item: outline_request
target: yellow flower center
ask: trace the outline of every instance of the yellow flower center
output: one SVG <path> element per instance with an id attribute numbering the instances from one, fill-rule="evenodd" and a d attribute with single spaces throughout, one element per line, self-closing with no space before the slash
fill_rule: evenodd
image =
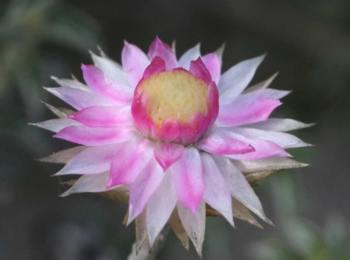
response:
<path id="1" fill-rule="evenodd" d="M 145 93 L 147 114 L 149 115 L 154 123 L 159 126 L 167 119 L 172 119 L 182 123 L 190 121 L 198 112 L 205 116 L 207 113 L 207 104 L 208 88 L 205 82 L 200 79 L 196 78 L 186 71 L 180 70 L 175 70 L 173 71 L 168 71 L 155 74 L 142 81 L 139 86 L 139 91 Z"/>

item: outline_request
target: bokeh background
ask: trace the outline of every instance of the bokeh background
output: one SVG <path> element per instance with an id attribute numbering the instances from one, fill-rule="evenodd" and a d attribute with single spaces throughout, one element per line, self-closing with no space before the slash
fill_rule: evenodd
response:
<path id="1" fill-rule="evenodd" d="M 45 93 L 41 86 L 55 86 L 49 76 L 70 77 L 71 73 L 80 78 L 80 63 L 90 63 L 88 50 L 96 50 L 99 44 L 110 57 L 119 60 L 124 38 L 140 46 L 145 50 L 156 34 L 169 43 L 175 40 L 179 54 L 201 41 L 203 52 L 213 51 L 225 41 L 224 69 L 241 60 L 267 52 L 268 56 L 255 77 L 254 82 L 265 79 L 277 71 L 281 72 L 273 84 L 275 88 L 294 90 L 276 114 L 318 124 L 313 127 L 296 133 L 315 147 L 293 151 L 298 159 L 311 164 L 308 168 L 278 173 L 257 186 L 256 191 L 261 197 L 267 213 L 275 223 L 275 227 L 265 225 L 262 230 L 236 220 L 237 229 L 233 229 L 222 219 L 209 217 L 203 259 L 236 259 L 277 260 L 292 259 L 327 260 L 350 259 L 349 153 L 350 139 L 350 0 L 264 0 L 212 0 L 192 1 L 186 0 L 98 1 L 76 0 L 67 1 L 41 0 L 0 0 L 0 259 L 71 260 L 109 260 L 126 259 L 134 238 L 133 226 L 123 227 L 122 222 L 126 207 L 94 194 L 76 195 L 61 199 L 57 195 L 64 190 L 59 179 L 50 177 L 59 167 L 40 163 L 36 159 L 68 146 L 64 142 L 50 138 L 50 133 L 28 126 L 27 122 L 43 121 L 53 116 L 45 108 L 41 100 L 54 104 L 60 103 Z M 185 251 L 174 236 L 170 235 L 158 259 L 198 259 L 193 250 Z"/>

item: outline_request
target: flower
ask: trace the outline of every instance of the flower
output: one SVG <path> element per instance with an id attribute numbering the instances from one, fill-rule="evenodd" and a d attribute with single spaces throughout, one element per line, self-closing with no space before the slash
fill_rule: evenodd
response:
<path id="1" fill-rule="evenodd" d="M 47 105 L 59 118 L 34 124 L 57 133 L 53 137 L 81 145 L 52 155 L 42 160 L 66 164 L 56 175 L 77 174 L 81 176 L 63 195 L 81 192 L 108 192 L 127 195 L 129 203 L 127 222 L 131 223 L 135 219 L 142 238 L 152 244 L 168 221 L 184 245 L 188 247 L 188 236 L 200 254 L 204 238 L 206 214 L 220 214 L 233 226 L 233 217 L 241 218 L 258 225 L 251 212 L 268 222 L 259 199 L 248 182 L 255 181 L 279 169 L 306 166 L 291 159 L 285 149 L 308 146 L 301 140 L 286 132 L 305 127 L 309 125 L 290 119 L 269 118 L 271 113 L 282 104 L 280 100 L 290 92 L 267 88 L 276 75 L 254 86 L 247 88 L 257 68 L 265 56 L 260 56 L 239 63 L 221 74 L 221 50 L 201 56 L 198 45 L 190 49 L 177 59 L 174 50 L 157 37 L 151 44 L 147 55 L 135 45 L 125 42 L 120 65 L 105 56 L 92 54 L 94 65 L 82 65 L 84 84 L 75 79 L 54 79 L 61 87 L 45 89 L 70 105 L 74 110 L 63 110 Z"/>

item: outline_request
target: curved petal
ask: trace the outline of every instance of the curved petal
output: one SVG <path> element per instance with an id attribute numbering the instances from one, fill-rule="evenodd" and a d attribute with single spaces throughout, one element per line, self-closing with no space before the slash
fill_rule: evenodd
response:
<path id="1" fill-rule="evenodd" d="M 154 41 L 151 43 L 148 54 L 148 55 L 151 61 L 152 60 L 156 57 L 159 57 L 165 61 L 167 71 L 168 70 L 170 70 L 176 67 L 177 67 L 177 60 L 175 54 L 171 48 L 167 44 L 162 41 L 161 41 L 159 37 L 156 37 Z"/>
<path id="2" fill-rule="evenodd" d="M 155 57 L 148 66 L 145 70 L 143 76 L 143 78 L 147 78 L 156 73 L 162 72 L 166 70 L 166 66 L 164 61 L 163 59 L 159 57 Z"/>
<path id="3" fill-rule="evenodd" d="M 131 44 L 126 41 L 124 41 L 124 46 L 122 52 L 121 59 L 122 57 L 122 65 L 123 69 L 128 75 L 129 81 L 132 87 L 136 87 L 136 86 L 141 79 L 144 71 L 149 64 L 150 62 L 148 58 L 144 52 L 139 48 L 135 45 Z"/>
<path id="4" fill-rule="evenodd" d="M 254 147 L 248 143 L 243 142 L 231 135 L 226 131 L 216 129 L 212 129 L 212 131 L 205 137 L 197 143 L 197 147 L 209 153 L 221 155 L 228 154 L 242 154 L 251 152 L 255 151 Z"/>
<path id="5" fill-rule="evenodd" d="M 265 90 L 254 92 L 242 95 L 232 102 L 231 103 L 221 104 L 220 102 L 220 107 L 218 117 L 216 121 L 216 125 L 221 126 L 235 126 L 254 123 L 266 120 L 274 110 L 276 108 L 281 105 L 281 101 L 271 98 L 267 98 Z"/>
<path id="6" fill-rule="evenodd" d="M 221 74 L 221 61 L 217 54 L 215 53 L 210 53 L 203 56 L 202 59 L 203 62 L 210 73 L 212 80 L 217 84 L 218 84 Z"/>
<path id="7" fill-rule="evenodd" d="M 132 121 L 131 111 L 129 106 L 123 108 L 111 106 L 97 106 L 93 107 L 89 107 L 77 112 L 70 115 L 69 117 L 87 126 L 92 127 L 98 127 L 111 128 L 126 125 L 131 125 Z"/>
<path id="8" fill-rule="evenodd" d="M 111 98 L 117 102 L 126 103 L 130 102 L 132 98 L 132 92 L 131 88 L 125 86 L 120 83 L 111 80 L 99 69 L 92 65 L 82 65 L 82 70 L 84 79 L 88 86 L 98 93 L 109 98 Z"/>
<path id="9" fill-rule="evenodd" d="M 187 148 L 184 152 L 180 160 L 176 161 L 169 169 L 171 173 L 175 186 L 178 199 L 183 206 L 190 209 L 192 212 L 196 212 L 202 200 L 204 191 L 204 183 L 202 173 L 202 168 L 201 164 L 200 155 L 197 149 L 193 148 Z"/>
<path id="10" fill-rule="evenodd" d="M 45 88 L 46 90 L 55 96 L 59 98 L 74 108 L 78 110 L 88 107 L 92 106 L 107 105 L 116 105 L 117 103 L 113 100 L 92 92 L 88 90 L 83 90 L 75 88 L 65 87 L 59 87 L 55 88 Z"/>
<path id="11" fill-rule="evenodd" d="M 210 83 L 211 85 L 212 79 L 210 73 L 201 59 L 201 58 L 196 59 L 198 60 L 191 61 L 190 66 L 190 72 L 196 77 L 201 79 L 209 85 Z"/>
<path id="12" fill-rule="evenodd" d="M 115 186 L 121 184 L 129 184 L 133 183 L 139 174 L 144 168 L 147 164 L 151 158 L 153 152 L 149 143 L 147 140 L 140 141 L 137 139 L 132 142 L 128 142 L 123 144 L 118 150 L 113 159 L 111 165 L 110 172 L 110 176 L 108 184 L 109 187 Z"/>
<path id="13" fill-rule="evenodd" d="M 184 228 L 193 244 L 199 256 L 201 256 L 202 249 L 205 235 L 205 227 L 206 221 L 205 204 L 203 201 L 198 207 L 198 209 L 194 212 L 185 207 L 183 207 L 179 203 L 177 207 L 178 211 L 179 217 L 181 221 Z"/>
<path id="14" fill-rule="evenodd" d="M 90 174 L 98 174 L 109 170 L 112 158 L 118 149 L 116 145 L 111 145 L 107 146 L 89 147 L 81 152 L 75 156 L 58 172 L 54 175 L 81 174 L 87 175 Z"/>
<path id="15" fill-rule="evenodd" d="M 228 222 L 234 227 L 232 209 L 232 199 L 229 191 L 226 186 L 225 181 L 213 158 L 209 155 L 204 153 L 201 154 L 203 169 L 203 174 L 205 187 L 204 194 L 204 200 L 213 208 L 218 211 L 221 215 L 225 217 Z"/>
<path id="16" fill-rule="evenodd" d="M 149 239 L 151 246 L 169 219 L 176 205 L 177 200 L 176 195 L 175 188 L 172 182 L 171 176 L 169 173 L 165 173 L 165 175 L 161 183 L 151 197 L 147 205 L 146 218 L 146 224 Z"/>
<path id="17" fill-rule="evenodd" d="M 216 162 L 222 173 L 225 180 L 225 182 L 233 197 L 239 201 L 258 216 L 264 220 L 267 219 L 263 210 L 261 203 L 259 199 L 256 195 L 254 191 L 243 175 L 239 170 L 229 159 L 225 158 L 216 157 Z"/>
<path id="18" fill-rule="evenodd" d="M 155 158 L 164 171 L 168 169 L 171 165 L 179 159 L 180 159 L 182 155 L 184 150 L 184 146 L 182 145 L 177 144 L 173 143 L 157 143 L 155 148 L 154 150 L 154 154 Z"/>
<path id="19" fill-rule="evenodd" d="M 119 129 L 115 128 L 93 128 L 85 126 L 71 126 L 63 129 L 54 136 L 54 137 L 79 144 L 90 146 L 97 146 L 110 144 L 115 143 L 119 143 L 129 139 L 131 135 L 131 128 L 123 128 Z"/>
<path id="20" fill-rule="evenodd" d="M 258 57 L 243 61 L 237 64 L 225 72 L 221 77 L 219 83 L 219 89 L 220 95 L 223 101 L 226 100 L 230 101 L 234 100 L 237 96 L 241 94 L 243 90 L 247 87 L 254 75 L 258 67 L 264 59 L 265 55 L 263 55 Z"/>
<path id="21" fill-rule="evenodd" d="M 189 70 L 190 65 L 191 61 L 195 60 L 199 58 L 201 54 L 200 53 L 200 44 L 198 44 L 193 47 L 185 52 L 180 58 L 178 62 L 180 67 L 185 69 L 188 70 Z"/>
<path id="22" fill-rule="evenodd" d="M 143 170 L 138 176 L 134 182 L 129 186 L 130 192 L 129 207 L 128 224 L 132 222 L 144 209 L 147 203 L 152 195 L 160 184 L 164 176 L 162 169 L 155 160 L 150 160 Z"/>

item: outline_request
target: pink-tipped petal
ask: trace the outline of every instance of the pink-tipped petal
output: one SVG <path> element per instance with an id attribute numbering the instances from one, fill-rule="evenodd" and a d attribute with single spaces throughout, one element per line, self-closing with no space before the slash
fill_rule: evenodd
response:
<path id="1" fill-rule="evenodd" d="M 110 176 L 108 186 L 111 187 L 121 184 L 130 184 L 135 181 L 135 180 L 139 174 L 144 168 L 151 158 L 153 154 L 150 144 L 147 140 L 141 141 L 137 139 L 133 141 L 126 143 L 120 147 L 114 157 L 111 164 L 110 172 Z"/>
<path id="2" fill-rule="evenodd" d="M 85 149 L 77 155 L 72 158 L 59 172 L 54 175 L 80 174 L 86 175 L 93 174 L 97 174 L 108 171 L 110 166 L 111 161 L 117 149 L 117 145 L 108 145 L 110 146 L 89 147 Z"/>
<path id="3" fill-rule="evenodd" d="M 147 78 L 153 75 L 153 74 L 162 72 L 166 70 L 165 63 L 163 59 L 159 57 L 155 57 L 151 62 L 147 68 L 145 70 L 143 76 L 143 78 Z"/>
<path id="4" fill-rule="evenodd" d="M 214 160 L 210 155 L 204 153 L 201 154 L 203 169 L 203 174 L 205 186 L 204 197 L 205 202 L 209 204 L 213 208 L 218 211 L 221 215 L 225 217 L 228 222 L 234 227 L 232 209 L 232 199 L 229 190 L 227 189 L 225 181 L 221 173 Z"/>
<path id="5" fill-rule="evenodd" d="M 82 65 L 82 70 L 84 79 L 88 86 L 98 93 L 106 97 L 111 98 L 117 102 L 123 103 L 127 103 L 131 101 L 132 97 L 132 92 L 130 88 L 125 86 L 120 83 L 113 81 L 106 76 L 101 70 L 96 67 L 92 65 Z"/>
<path id="6" fill-rule="evenodd" d="M 130 186 L 129 212 L 128 219 L 128 224 L 132 222 L 144 209 L 147 203 L 152 195 L 160 184 L 164 176 L 162 169 L 155 160 L 150 160 L 143 170 L 136 179 Z"/>
<path id="7" fill-rule="evenodd" d="M 228 189 L 229 189 L 233 197 L 240 201 L 244 205 L 258 216 L 264 220 L 267 220 L 263 210 L 261 203 L 259 199 L 250 185 L 246 179 L 236 166 L 228 159 L 220 157 L 216 157 L 216 162 L 218 166 L 221 171 Z"/>
<path id="8" fill-rule="evenodd" d="M 177 200 L 176 195 L 175 188 L 172 182 L 171 176 L 169 173 L 165 173 L 165 175 L 161 183 L 158 188 L 151 197 L 147 205 L 146 218 L 146 223 L 149 241 L 152 246 L 160 232 L 168 221 L 176 205 Z"/>
<path id="9" fill-rule="evenodd" d="M 201 54 L 200 53 L 200 44 L 197 44 L 197 45 L 186 51 L 180 58 L 178 62 L 180 67 L 185 69 L 188 70 L 189 70 L 191 61 L 195 60 L 199 58 Z"/>
<path id="10" fill-rule="evenodd" d="M 129 80 L 132 87 L 136 87 L 136 86 L 141 79 L 144 71 L 149 64 L 150 62 L 148 58 L 144 52 L 139 48 L 135 45 L 131 44 L 126 41 L 124 41 L 124 45 L 121 56 L 123 69 L 128 75 Z"/>
<path id="11" fill-rule="evenodd" d="M 204 191 L 204 183 L 202 173 L 202 167 L 199 153 L 197 149 L 193 148 L 187 148 L 184 152 L 180 160 L 176 161 L 171 167 L 170 169 L 176 189 L 178 199 L 183 206 L 189 209 L 194 213 L 198 208 L 202 200 Z"/>
<path id="12" fill-rule="evenodd" d="M 208 54 L 203 56 L 202 59 L 203 62 L 210 73 L 212 80 L 217 84 L 218 84 L 221 74 L 221 61 L 219 57 L 216 53 L 210 53 Z"/>
<path id="13" fill-rule="evenodd" d="M 191 74 L 198 78 L 202 79 L 205 82 L 209 85 L 211 84 L 212 80 L 210 73 L 203 62 L 201 58 L 196 59 L 198 60 L 192 61 L 191 60 L 190 66 L 190 70 Z"/>
<path id="14" fill-rule="evenodd" d="M 165 43 L 158 38 L 160 37 L 156 37 L 154 41 L 151 43 L 148 54 L 148 55 L 151 61 L 152 60 L 156 57 L 160 57 L 161 59 L 165 61 L 167 71 L 168 70 L 170 70 L 176 67 L 177 67 L 177 60 L 175 54 L 171 48 Z"/>
<path id="15" fill-rule="evenodd" d="M 71 118 L 87 126 L 92 127 L 98 127 L 111 128 L 120 126 L 129 125 L 132 123 L 132 118 L 130 108 L 129 106 L 124 107 L 102 106 L 96 106 L 94 107 L 89 107 L 75 113 L 69 116 Z"/>
<path id="16" fill-rule="evenodd" d="M 235 101 L 225 104 L 220 104 L 219 114 L 215 124 L 218 126 L 229 126 L 229 127 L 242 125 L 254 123 L 266 120 L 270 115 L 277 107 L 281 105 L 281 101 L 274 99 L 265 99 L 263 93 L 259 91 L 259 93 L 251 93 L 239 96 Z M 262 95 L 258 94 L 261 93 Z"/>
<path id="17" fill-rule="evenodd" d="M 92 106 L 107 105 L 117 105 L 116 101 L 115 101 L 111 99 L 92 92 L 88 90 L 83 90 L 75 88 L 65 87 L 58 87 L 56 88 L 46 88 L 46 90 L 55 96 L 59 98 L 74 108 L 78 110 L 88 107 Z"/>
<path id="18" fill-rule="evenodd" d="M 254 147 L 248 143 L 246 143 L 238 139 L 231 135 L 226 131 L 218 129 L 213 129 L 210 133 L 197 144 L 197 147 L 209 153 L 220 155 L 229 154 L 242 154 L 249 153 L 255 151 Z"/>
<path id="19" fill-rule="evenodd" d="M 194 212 L 185 207 L 180 204 L 177 206 L 179 217 L 184 228 L 189 237 L 193 244 L 199 256 L 201 256 L 202 250 L 205 234 L 206 217 L 205 204 L 203 201 L 198 207 L 198 209 Z"/>
<path id="20" fill-rule="evenodd" d="M 241 94 L 243 90 L 247 87 L 254 75 L 258 67 L 264 59 L 265 55 L 263 55 L 258 57 L 243 61 L 239 63 L 232 67 L 223 74 L 220 79 L 219 84 L 219 90 L 221 99 L 231 101 Z"/>
<path id="21" fill-rule="evenodd" d="M 85 126 L 71 126 L 65 128 L 56 134 L 54 137 L 58 138 L 75 143 L 84 145 L 89 146 L 95 146 L 106 145 L 114 143 L 119 143 L 129 139 L 131 135 L 131 129 L 127 128 L 119 128 L 121 129 L 113 128 L 93 128 Z"/>
<path id="22" fill-rule="evenodd" d="M 163 169 L 165 171 L 175 162 L 179 159 L 180 159 L 182 155 L 184 150 L 184 146 L 172 143 L 157 143 L 155 148 L 154 150 L 154 154 L 155 158 L 159 164 Z"/>

